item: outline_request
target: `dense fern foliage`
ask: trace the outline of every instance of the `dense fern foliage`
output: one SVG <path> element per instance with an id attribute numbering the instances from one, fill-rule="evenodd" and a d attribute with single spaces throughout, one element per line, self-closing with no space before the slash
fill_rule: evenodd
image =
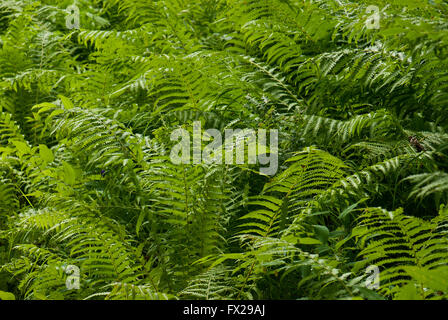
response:
<path id="1" fill-rule="evenodd" d="M 448 299 L 448 2 L 444 0 L 383 1 L 319 0 L 69 0 L 4 0 L 0 5 L 0 299 L 255 299 Z M 197 121 L 204 129 L 254 129 L 278 130 L 278 172 L 272 176 L 261 173 L 260 164 L 173 163 L 170 159 L 171 133 L 180 127 L 190 132 Z M 65 281 L 75 266 L 79 271 L 79 287 L 71 288 Z M 73 5 L 79 9 L 79 27 L 70 28 L 76 10 L 66 10 Z M 377 270 L 379 282 L 372 286 L 372 270 Z"/>

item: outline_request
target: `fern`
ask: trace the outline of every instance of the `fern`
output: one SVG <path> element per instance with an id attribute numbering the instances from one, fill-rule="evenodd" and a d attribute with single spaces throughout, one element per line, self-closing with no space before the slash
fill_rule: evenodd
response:
<path id="1" fill-rule="evenodd" d="M 407 265 L 421 269 L 435 269 L 446 264 L 447 258 L 445 230 L 446 219 L 442 216 L 429 221 L 423 221 L 417 218 L 403 215 L 402 210 L 391 212 L 378 208 L 368 208 L 359 218 L 358 226 L 353 231 L 353 235 L 357 238 L 362 250 L 359 254 L 365 259 L 359 262 L 357 267 L 374 264 L 380 268 L 381 272 L 382 291 L 389 294 L 390 286 L 407 284 L 410 280 Z"/>
<path id="2" fill-rule="evenodd" d="M 380 29 L 371 28 L 370 1 L 332 0 L 295 1 L 273 0 L 155 0 L 78 0 L 80 29 L 69 29 L 66 1 L 7 0 L 0 3 L 0 289 L 20 299 L 376 299 L 446 299 L 446 233 L 448 117 L 445 109 L 448 101 L 447 50 L 448 7 L 446 1 L 377 1 Z M 278 131 L 278 170 L 274 176 L 261 175 L 258 164 L 173 164 L 169 157 L 172 148 L 171 133 L 178 128 L 189 130 L 195 121 L 205 129 L 270 129 Z M 382 285 L 378 291 L 367 285 L 367 266 L 378 265 Z M 66 284 L 68 266 L 80 268 L 80 289 L 70 290 Z"/>

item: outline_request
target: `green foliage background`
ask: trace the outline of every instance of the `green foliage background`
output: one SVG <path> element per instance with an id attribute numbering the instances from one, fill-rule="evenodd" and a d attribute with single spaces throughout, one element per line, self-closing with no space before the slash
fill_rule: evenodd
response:
<path id="1" fill-rule="evenodd" d="M 345 0 L 92 0 L 58 1 L 3 0 L 0 5 L 0 299 L 36 299 L 443 299 L 448 297 L 448 59 L 448 2 L 440 0 L 349 1 Z M 256 128 L 279 129 L 279 172 L 273 177 L 260 175 L 258 165 L 174 165 L 169 160 L 171 132 L 179 127 L 190 128 L 193 121 L 201 121 L 203 128 Z M 67 290 L 65 269 L 69 264 L 81 268 L 80 290 Z M 66 29 L 67 7 L 74 4 L 80 8 L 80 29 Z M 380 269 L 380 289 L 368 287 L 366 268 L 375 264 Z M 367 29 L 369 4 L 380 8 L 380 29 Z"/>

